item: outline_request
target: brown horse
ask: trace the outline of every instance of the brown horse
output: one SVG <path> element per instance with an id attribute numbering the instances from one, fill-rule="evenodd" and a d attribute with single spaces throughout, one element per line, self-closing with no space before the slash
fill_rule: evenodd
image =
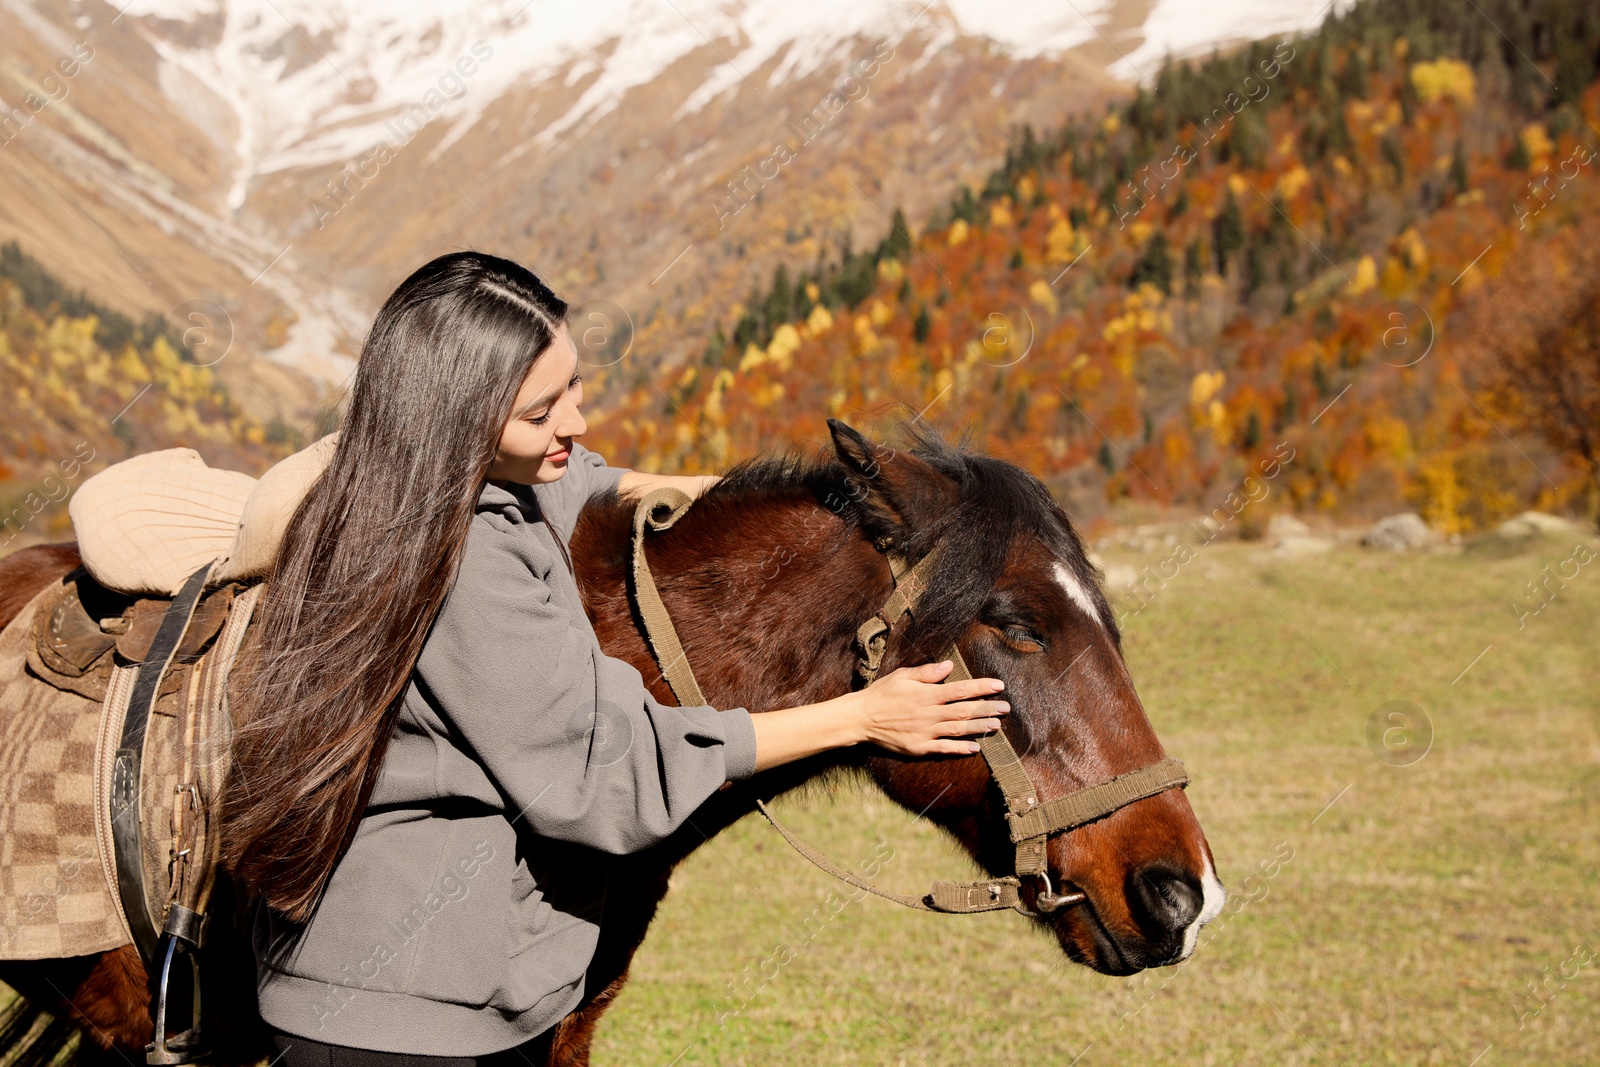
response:
<path id="1" fill-rule="evenodd" d="M 938 568 L 915 615 L 892 636 L 882 669 L 930 661 L 954 639 L 975 675 L 1004 678 L 1012 710 L 1003 727 L 1045 799 L 1151 764 L 1164 755 L 1126 670 L 1112 613 L 1071 522 L 1038 480 L 1012 464 L 964 451 L 912 426 L 908 451 L 879 447 L 846 425 L 830 419 L 834 447 L 809 458 L 759 456 L 736 466 L 667 533 L 653 536 L 649 551 L 659 587 L 708 700 L 718 706 L 769 709 L 822 701 L 852 688 L 856 629 L 891 593 L 891 569 L 874 545 L 889 537 L 910 560 L 940 546 Z M 616 862 L 585 1002 L 553 1030 L 549 1063 L 566 1067 L 587 1064 L 596 1023 L 623 986 L 676 863 L 766 799 L 840 767 L 863 771 L 894 801 L 942 826 L 991 875 L 1009 874 L 1014 856 L 998 792 L 980 756 L 907 760 L 860 746 L 778 768 L 722 789 L 671 840 Z M 1056 888 L 1086 893 L 1086 903 L 1028 920 L 1046 925 L 1071 959 L 1116 976 L 1185 959 L 1224 901 L 1208 846 L 1184 792 L 1171 788 L 1050 840 L 1047 859 Z M 589 501 L 571 543 L 585 604 L 605 651 L 638 667 L 658 700 L 675 702 L 650 653 L 627 594 L 632 507 L 608 492 Z M 0 977 L 129 1051 L 149 1039 L 143 972 L 130 948 L 89 960 L 6 966 Z M 0 595 L 13 602 L 74 566 L 76 555 L 56 548 L 54 556 L 20 553 L 0 564 Z M 250 960 L 218 944 L 210 949 L 212 971 L 231 966 L 252 975 Z M 248 1034 L 251 1004 L 233 1003 L 233 1034 Z M 224 1058 L 245 1061 L 261 1051 L 245 1041 Z"/>

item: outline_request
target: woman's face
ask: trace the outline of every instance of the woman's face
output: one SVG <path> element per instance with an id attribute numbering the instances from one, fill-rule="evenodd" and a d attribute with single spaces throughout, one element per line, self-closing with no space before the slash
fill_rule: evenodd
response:
<path id="1" fill-rule="evenodd" d="M 512 413 L 502 431 L 495 460 L 488 473 L 489 480 L 525 484 L 549 483 L 560 480 L 567 470 L 572 440 L 586 432 L 587 426 L 580 409 L 583 396 L 576 349 L 564 323 L 557 330 L 550 346 L 536 361 L 513 402 Z"/>

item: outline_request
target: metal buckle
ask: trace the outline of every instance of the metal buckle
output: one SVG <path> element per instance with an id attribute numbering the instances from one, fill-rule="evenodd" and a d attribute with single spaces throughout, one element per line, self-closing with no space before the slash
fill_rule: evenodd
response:
<path id="1" fill-rule="evenodd" d="M 857 631 L 858 662 L 856 666 L 857 674 L 869 683 L 875 679 L 885 655 L 890 627 L 880 615 L 873 615 L 861 624 Z"/>
<path id="2" fill-rule="evenodd" d="M 1058 895 L 1055 892 L 1047 870 L 1036 873 L 1042 881 L 1045 888 L 1037 894 L 1035 900 L 1035 907 L 1042 912 L 1052 912 L 1087 901 L 1086 893 L 1076 891 Z"/>

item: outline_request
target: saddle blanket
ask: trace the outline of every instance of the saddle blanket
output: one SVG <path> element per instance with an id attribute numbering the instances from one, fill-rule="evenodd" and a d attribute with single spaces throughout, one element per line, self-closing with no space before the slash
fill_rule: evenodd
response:
<path id="1" fill-rule="evenodd" d="M 133 942 L 118 893 L 110 815 L 113 765 L 139 664 L 122 653 L 136 649 L 143 625 L 136 609 L 120 622 L 126 627 L 121 645 L 109 638 L 83 646 L 84 631 L 99 616 L 104 593 L 81 570 L 43 589 L 0 633 L 0 959 L 21 960 L 89 955 Z M 192 649 L 165 674 L 146 732 L 138 802 L 144 845 L 143 868 L 148 907 L 159 929 L 171 890 L 175 827 L 198 857 L 210 857 L 216 844 L 208 816 L 225 775 L 230 728 L 225 681 L 253 609 L 258 586 L 235 599 L 228 589 L 207 636 L 208 649 Z"/>
<path id="2" fill-rule="evenodd" d="M 0 633 L 0 959 L 32 959 L 84 955 L 130 943 L 117 901 L 108 835 L 98 833 L 99 816 L 107 810 L 95 782 L 96 750 L 100 742 L 102 702 L 76 692 L 55 688 L 27 671 L 27 653 L 38 608 L 61 593 L 59 582 L 43 591 Z"/>

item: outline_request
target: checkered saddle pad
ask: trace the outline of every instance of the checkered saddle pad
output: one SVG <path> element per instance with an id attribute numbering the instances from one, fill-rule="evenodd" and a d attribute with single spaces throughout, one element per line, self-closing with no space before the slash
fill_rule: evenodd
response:
<path id="1" fill-rule="evenodd" d="M 0 959 L 58 958 L 104 951 L 133 941 L 119 896 L 111 828 L 112 767 L 134 682 L 166 603 L 111 593 L 80 570 L 40 592 L 0 634 Z M 208 594 L 162 683 L 145 735 L 138 807 L 143 834 L 143 865 L 147 904 L 158 930 L 170 899 L 193 891 L 183 881 L 209 877 L 216 844 L 209 817 L 226 771 L 230 729 L 225 684 L 260 589 L 229 585 Z"/>

